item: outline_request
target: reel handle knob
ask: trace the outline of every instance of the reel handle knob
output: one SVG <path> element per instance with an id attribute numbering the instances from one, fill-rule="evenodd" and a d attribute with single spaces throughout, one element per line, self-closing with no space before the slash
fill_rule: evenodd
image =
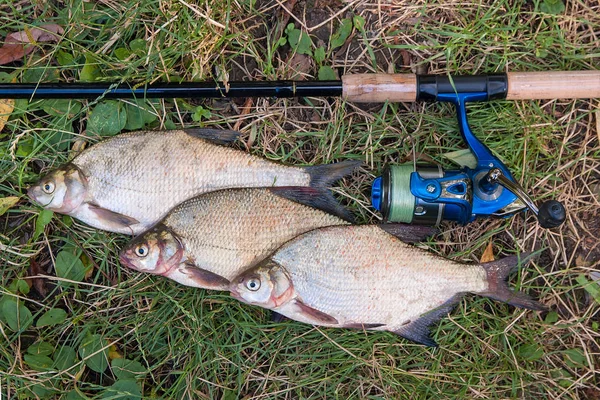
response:
<path id="1" fill-rule="evenodd" d="M 509 190 L 522 201 L 536 216 L 541 227 L 546 228 L 553 228 L 562 224 L 566 218 L 566 211 L 563 205 L 559 202 L 555 200 L 550 200 L 543 203 L 538 208 L 534 202 L 525 192 L 521 186 L 506 177 L 499 168 L 492 168 L 487 175 L 487 181 L 491 183 L 497 183 L 503 186 Z"/>
<path id="2" fill-rule="evenodd" d="M 561 225 L 565 221 L 566 217 L 566 212 L 565 208 L 562 203 L 555 200 L 548 200 L 540 205 L 537 217 L 539 222 L 540 226 L 544 228 L 553 228 Z"/>

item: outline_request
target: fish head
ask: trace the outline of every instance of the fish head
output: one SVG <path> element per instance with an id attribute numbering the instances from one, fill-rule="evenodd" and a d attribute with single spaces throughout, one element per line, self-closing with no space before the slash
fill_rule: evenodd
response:
<path id="1" fill-rule="evenodd" d="M 148 231 L 133 239 L 121 252 L 119 258 L 121 264 L 138 271 L 167 276 L 172 269 L 180 264 L 183 260 L 184 248 L 179 238 L 173 232 L 163 225 L 159 224 Z"/>
<path id="2" fill-rule="evenodd" d="M 79 207 L 85 199 L 87 192 L 87 181 L 84 175 L 78 167 L 73 164 L 68 164 L 43 177 L 34 185 L 29 188 L 27 193 L 31 200 L 46 209 L 65 214 L 69 214 Z"/>
<path id="3" fill-rule="evenodd" d="M 273 261 L 267 260 L 266 262 L 242 274 L 232 282 L 230 289 L 231 295 L 235 298 L 248 304 L 257 305 L 266 308 L 275 308 L 288 301 L 293 296 L 293 286 L 289 278 L 284 269 Z"/>

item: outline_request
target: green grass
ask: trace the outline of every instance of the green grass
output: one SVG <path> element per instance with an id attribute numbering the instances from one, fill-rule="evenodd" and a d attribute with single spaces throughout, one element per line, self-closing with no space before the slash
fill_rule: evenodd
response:
<path id="1" fill-rule="evenodd" d="M 469 122 L 479 138 L 510 167 L 515 176 L 536 199 L 556 198 L 564 202 L 570 215 L 564 226 L 551 232 L 539 228 L 530 213 L 507 220 L 482 220 L 464 227 L 446 223 L 427 246 L 434 252 L 462 260 L 477 261 L 491 240 L 497 257 L 518 251 L 542 250 L 540 259 L 515 276 L 510 283 L 552 308 L 549 313 L 528 312 L 470 295 L 432 330 L 441 347 L 431 350 L 385 333 L 317 328 L 293 322 L 271 323 L 267 311 L 241 304 L 222 293 L 187 288 L 170 281 L 120 268 L 116 255 L 129 238 L 95 230 L 57 214 L 34 235 L 40 209 L 28 202 L 24 191 L 43 173 L 66 162 L 76 141 L 93 143 L 102 138 L 86 128 L 97 102 L 77 101 L 76 111 L 63 116 L 50 114 L 48 101 L 19 101 L 0 135 L 0 197 L 21 196 L 20 202 L 0 217 L 0 393 L 7 398 L 67 398 L 120 396 L 108 389 L 117 381 L 138 389 L 145 398 L 523 398 L 599 398 L 600 308 L 575 279 L 598 268 L 598 185 L 600 163 L 597 100 L 498 102 L 470 105 Z M 225 70 L 231 79 L 279 79 L 289 77 L 289 46 L 277 46 L 287 15 L 276 2 L 224 1 L 198 3 L 174 1 L 83 2 L 79 1 L 18 3 L 0 0 L 0 36 L 45 23 L 58 23 L 67 31 L 59 43 L 42 44 L 22 62 L 0 66 L 0 78 L 22 81 L 79 81 L 83 77 L 130 81 L 221 79 Z M 600 58 L 596 38 L 600 29 L 600 8 L 592 2 L 571 2 L 561 15 L 542 14 L 537 1 L 528 3 L 501 1 L 488 3 L 398 2 L 390 6 L 373 2 L 358 2 L 338 15 L 344 4 L 320 2 L 323 11 L 305 11 L 306 2 L 295 4 L 296 28 L 311 33 L 314 46 L 326 48 L 325 64 L 347 72 L 410 72 L 413 67 L 432 73 L 489 73 L 511 71 L 575 70 L 598 68 Z M 369 184 L 387 163 L 411 161 L 413 153 L 452 168 L 444 153 L 464 148 L 452 107 L 441 104 L 350 104 L 338 99 L 255 99 L 247 113 L 242 112 L 243 102 L 164 100 L 151 104 L 152 120 L 143 127 L 155 129 L 186 126 L 222 126 L 242 130 L 241 149 L 290 164 L 314 164 L 349 159 L 365 160 L 367 167 L 339 185 L 340 198 L 365 222 L 379 219 L 368 206 Z M 73 286 L 56 280 L 53 265 L 59 251 L 75 251 L 90 276 Z M 60 348 L 70 345 L 78 354 L 64 369 L 36 364 L 31 344 L 48 342 L 48 357 L 55 362 Z M 364 17 L 364 30 L 355 29 L 345 45 L 332 50 L 328 40 L 344 18 Z M 137 361 L 145 373 L 124 376 L 115 365 L 95 373 L 92 362 L 104 363 L 109 349 L 112 364 L 115 356 Z M 34 323 L 21 330 L 6 319 L 15 303 L 31 312 Z M 66 310 L 66 319 L 57 325 L 37 327 L 40 316 L 53 307 Z M 99 356 L 79 352 L 90 338 Z M 335 14 L 331 22 L 316 30 L 306 30 Z M 314 62 L 303 72 L 315 76 L 318 69 Z"/>

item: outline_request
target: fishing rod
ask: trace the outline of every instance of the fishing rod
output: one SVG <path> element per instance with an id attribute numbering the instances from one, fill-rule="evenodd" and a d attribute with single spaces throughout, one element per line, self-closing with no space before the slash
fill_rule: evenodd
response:
<path id="1" fill-rule="evenodd" d="M 565 98 L 571 99 L 600 97 L 600 71 L 555 71 L 550 72 L 509 72 L 505 74 L 458 76 L 401 74 L 362 74 L 344 75 L 340 81 L 193 82 L 140 84 L 108 83 L 78 83 L 0 84 L 0 98 L 41 99 L 57 98 L 62 99 L 172 98 L 307 97 L 342 97 L 351 103 L 386 102 L 440 101 L 452 103 L 456 108 L 460 131 L 477 162 L 475 168 L 464 167 L 459 170 L 444 170 L 436 165 L 405 164 L 388 166 L 373 183 L 371 197 L 373 206 L 382 213 L 386 221 L 437 225 L 443 220 L 451 220 L 465 224 L 478 218 L 491 216 L 506 218 L 527 209 L 534 213 L 543 228 L 558 227 L 566 218 L 566 210 L 560 202 L 551 199 L 537 205 L 514 178 L 508 169 L 472 132 L 468 124 L 466 103 L 499 99 L 516 100 L 535 100 Z"/>

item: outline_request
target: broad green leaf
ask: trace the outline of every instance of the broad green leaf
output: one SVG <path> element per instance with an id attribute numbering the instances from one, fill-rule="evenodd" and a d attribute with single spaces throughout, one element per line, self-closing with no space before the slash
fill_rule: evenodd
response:
<path id="1" fill-rule="evenodd" d="M 96 61 L 93 56 L 86 54 L 85 59 L 85 64 L 80 72 L 80 80 L 84 82 L 93 82 L 97 78 L 101 76 L 101 72 Z"/>
<path id="2" fill-rule="evenodd" d="M 517 352 L 518 356 L 528 361 L 534 361 L 538 360 L 543 357 L 544 353 L 543 347 L 537 344 L 526 344 L 518 347 Z"/>
<path id="3" fill-rule="evenodd" d="M 54 214 L 51 210 L 50 210 L 45 209 L 41 210 L 36 220 L 35 226 L 34 239 L 35 241 L 39 237 L 44 230 L 46 226 L 50 223 Z"/>
<path id="4" fill-rule="evenodd" d="M 37 342 L 39 343 L 35 343 L 27 348 L 27 353 L 32 354 L 30 355 L 50 356 L 54 351 L 54 346 L 51 344 L 47 342 Z"/>
<path id="5" fill-rule="evenodd" d="M 87 397 L 82 396 L 78 391 L 74 390 L 73 390 L 69 392 L 68 392 L 65 397 L 64 399 L 67 400 L 89 400 L 89 398 Z"/>
<path id="6" fill-rule="evenodd" d="M 600 286 L 597 282 L 588 280 L 585 275 L 579 274 L 576 278 L 577 283 L 597 302 L 600 303 Z"/>
<path id="7" fill-rule="evenodd" d="M 142 39 L 135 39 L 131 41 L 129 45 L 132 51 L 132 52 L 141 57 L 145 55 L 146 55 L 148 42 L 146 40 Z"/>
<path id="8" fill-rule="evenodd" d="M 40 355 L 24 354 L 24 360 L 30 368 L 39 371 L 47 371 L 52 369 L 53 361 L 50 357 L 44 355 Z"/>
<path id="9" fill-rule="evenodd" d="M 143 101 L 139 100 L 132 102 L 136 104 L 131 104 L 127 103 L 125 106 L 126 111 L 127 119 L 124 129 L 129 130 L 135 130 L 143 128 L 145 125 L 150 123 L 156 120 L 157 116 L 151 112 L 151 107 Z"/>
<path id="10" fill-rule="evenodd" d="M 544 322 L 547 324 L 553 324 L 557 322 L 559 318 L 558 313 L 554 311 L 550 311 L 546 316 Z"/>
<path id="11" fill-rule="evenodd" d="M 136 381 L 131 379 L 124 379 L 122 380 L 118 380 L 104 392 L 100 398 L 106 399 L 133 400 L 141 399 L 142 395 L 140 387 Z"/>
<path id="12" fill-rule="evenodd" d="M 288 41 L 295 53 L 302 54 L 311 55 L 311 49 L 312 43 L 310 38 L 307 33 L 305 33 L 298 29 L 295 29 L 293 24 L 289 24 L 286 30 L 288 37 Z"/>
<path id="13" fill-rule="evenodd" d="M 9 327 L 14 331 L 26 330 L 33 322 L 33 316 L 26 306 L 22 304 L 13 298 L 7 298 L 2 303 L 2 311 L 3 317 Z"/>
<path id="14" fill-rule="evenodd" d="M 326 57 L 325 50 L 323 47 L 318 47 L 314 52 L 314 58 L 316 63 L 320 65 L 321 64 L 322 64 Z"/>
<path id="15" fill-rule="evenodd" d="M 52 308 L 44 313 L 36 322 L 36 327 L 50 326 L 59 324 L 63 322 L 66 318 L 67 314 L 65 310 L 58 308 Z"/>
<path id="16" fill-rule="evenodd" d="M 115 376 L 119 379 L 127 379 L 139 377 L 147 372 L 146 368 L 142 364 L 137 361 L 124 359 L 125 358 L 118 358 L 112 360 L 111 364 L 111 368 Z"/>
<path id="17" fill-rule="evenodd" d="M 201 121 L 205 119 L 209 119 L 212 115 L 210 111 L 202 107 L 203 106 L 198 106 L 195 111 L 192 115 L 192 119 L 197 122 Z"/>
<path id="18" fill-rule="evenodd" d="M 477 160 L 473 154 L 469 149 L 463 149 L 443 154 L 444 157 L 463 167 L 466 166 L 473 169 L 477 167 Z"/>
<path id="19" fill-rule="evenodd" d="M 353 18 L 353 24 L 358 30 L 363 31 L 364 29 L 365 21 L 364 17 L 363 17 L 359 15 L 355 15 Z"/>
<path id="20" fill-rule="evenodd" d="M 318 79 L 322 81 L 329 80 L 337 80 L 338 78 L 336 73 L 331 67 L 327 66 L 321 66 L 318 71 Z"/>
<path id="21" fill-rule="evenodd" d="M 60 371 L 66 370 L 70 368 L 77 363 L 77 355 L 75 351 L 72 347 L 68 346 L 63 346 L 54 353 L 54 368 Z"/>
<path id="22" fill-rule="evenodd" d="M 56 53 L 56 58 L 60 66 L 72 66 L 76 64 L 74 56 L 70 53 L 60 50 Z"/>
<path id="23" fill-rule="evenodd" d="M 33 140 L 29 138 L 24 140 L 20 140 L 18 145 L 17 148 L 16 155 L 22 157 L 26 157 L 30 155 L 33 150 Z"/>
<path id="24" fill-rule="evenodd" d="M 563 350 L 563 359 L 567 365 L 573 368 L 584 368 L 587 364 L 587 360 L 581 349 L 575 348 L 571 349 Z"/>
<path id="25" fill-rule="evenodd" d="M 42 109 L 48 114 L 54 116 L 61 117 L 65 116 L 68 118 L 73 118 L 76 114 L 80 112 L 82 105 L 80 102 L 74 100 L 58 99 L 50 99 L 42 101 Z"/>
<path id="26" fill-rule="evenodd" d="M 122 102 L 112 100 L 108 100 L 95 106 L 91 112 L 88 121 L 88 130 L 99 135 L 103 136 L 107 135 L 111 136 L 120 132 L 125 126 L 127 122 L 127 114 Z"/>
<path id="27" fill-rule="evenodd" d="M 131 56 L 132 52 L 126 48 L 120 47 L 122 48 L 119 48 L 115 49 L 114 53 L 115 57 L 121 61 L 123 61 L 127 59 L 127 58 Z"/>
<path id="28" fill-rule="evenodd" d="M 17 279 L 17 287 L 19 292 L 25 295 L 29 294 L 30 288 L 30 287 L 25 280 L 23 280 L 19 279 L 18 281 Z"/>
<path id="29" fill-rule="evenodd" d="M 225 389 L 221 398 L 221 400 L 236 400 L 239 398 L 238 395 L 237 391 L 232 390 L 228 389 Z"/>
<path id="30" fill-rule="evenodd" d="M 72 253 L 66 250 L 62 250 L 57 254 L 55 262 L 55 270 L 58 277 L 67 279 L 79 282 L 83 281 L 87 271 L 80 258 L 76 256 Z M 62 284 L 67 282 L 61 282 Z"/>
<path id="31" fill-rule="evenodd" d="M 18 203 L 19 199 L 19 197 L 13 196 L 8 196 L 10 197 L 6 197 L 0 198 L 0 215 L 3 215 L 9 209 Z"/>
<path id="32" fill-rule="evenodd" d="M 352 31 L 353 23 L 352 25 L 352 20 L 348 19 L 343 19 L 337 31 L 332 36 L 330 42 L 332 50 L 336 48 L 342 46 L 350 35 Z"/>
<path id="33" fill-rule="evenodd" d="M 89 368 L 96 372 L 101 373 L 105 371 L 108 366 L 108 349 L 106 346 L 106 342 L 101 335 L 96 334 L 87 336 L 83 341 L 79 349 L 79 354 Z"/>
<path id="34" fill-rule="evenodd" d="M 555 15 L 560 14 L 565 10 L 565 6 L 562 0 L 543 0 L 541 4 L 540 5 L 540 10 L 545 13 Z"/>
<path id="35" fill-rule="evenodd" d="M 37 383 L 30 386 L 26 392 L 28 396 L 25 398 L 42 399 L 48 399 L 55 398 L 56 390 L 52 388 L 48 388 L 41 383 Z"/>

